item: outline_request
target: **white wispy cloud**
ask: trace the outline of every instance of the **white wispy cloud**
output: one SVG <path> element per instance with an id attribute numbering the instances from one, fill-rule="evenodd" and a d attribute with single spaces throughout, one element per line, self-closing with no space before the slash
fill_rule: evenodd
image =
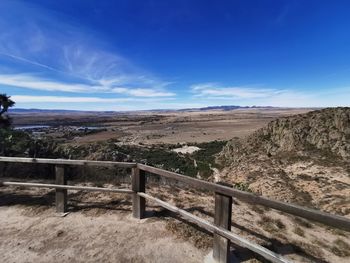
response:
<path id="1" fill-rule="evenodd" d="M 27 63 L 32 65 L 35 66 L 50 70 L 51 71 L 53 71 L 61 73 L 65 73 L 65 72 L 49 66 L 32 60 L 27 59 L 23 57 L 17 56 L 15 55 L 2 52 L 0 52 L 0 55 L 11 58 L 15 60 Z"/>
<path id="2" fill-rule="evenodd" d="M 98 90 L 100 87 L 91 86 L 80 84 L 69 84 L 63 83 L 56 81 L 50 81 L 46 80 L 36 77 L 23 74 L 11 74 L 6 75 L 0 75 L 0 84 L 30 89 L 48 91 L 74 92 L 76 93 L 91 92 Z"/>
<path id="3" fill-rule="evenodd" d="M 209 104 L 193 101 L 192 100 L 179 102 L 174 98 L 113 98 L 91 97 L 78 97 L 56 96 L 42 96 L 20 95 L 14 95 L 10 97 L 17 103 L 19 107 L 23 107 L 28 108 L 28 105 L 33 105 L 32 108 L 59 109 L 84 110 L 107 111 L 134 111 L 141 110 L 164 109 L 173 109 L 196 108 L 205 107 Z M 89 106 L 93 103 L 93 107 Z"/>
<path id="4" fill-rule="evenodd" d="M 199 84 L 191 85 L 191 89 L 195 96 L 202 97 L 228 98 L 248 99 L 257 98 L 264 98 L 274 96 L 284 92 L 283 90 L 259 88 L 227 86 L 221 86 L 220 84 L 212 83 L 203 83 Z"/>
<path id="5" fill-rule="evenodd" d="M 247 86 L 238 87 L 226 86 L 214 83 L 199 83 L 201 84 L 192 85 L 191 90 L 195 98 L 200 98 L 201 102 L 211 105 L 221 105 L 222 103 L 230 105 L 249 106 L 257 105 L 262 106 L 287 107 L 323 107 L 328 106 L 333 107 L 350 105 L 350 87 L 334 87 L 316 92 L 317 88 L 315 86 L 311 89 L 289 89 L 285 88 L 281 89 L 273 88 L 254 88 Z"/>
<path id="6" fill-rule="evenodd" d="M 175 96 L 176 94 L 172 92 L 165 92 L 149 89 L 140 89 L 140 88 L 138 89 L 130 90 L 129 93 L 131 95 L 139 97 L 164 97 Z"/>
<path id="7" fill-rule="evenodd" d="M 175 93 L 163 91 L 163 90 L 147 88 L 136 88 L 114 87 L 107 83 L 103 85 L 92 85 L 76 83 L 67 83 L 56 81 L 52 81 L 41 78 L 37 76 L 33 76 L 26 74 L 0 74 L 0 84 L 28 89 L 47 91 L 54 91 L 76 93 L 109 93 L 122 94 L 137 97 L 171 97 L 176 95 Z"/>
<path id="8" fill-rule="evenodd" d="M 12 99 L 18 103 L 74 103 L 114 103 L 137 102 L 148 102 L 146 103 L 164 101 L 164 99 L 153 99 L 131 98 L 112 98 L 90 97 L 79 97 L 57 96 L 41 96 L 21 95 L 12 95 L 11 98 Z"/>
<path id="9" fill-rule="evenodd" d="M 171 97 L 177 95 L 173 92 L 169 91 L 168 86 L 173 82 L 166 81 L 143 69 L 138 67 L 128 59 L 123 56 L 100 38 L 94 36 L 93 32 L 65 16 L 26 2 L 16 2 L 3 0 L 0 4 L 0 64 L 3 59 L 11 60 L 15 72 L 11 75 L 0 75 L 0 84 L 14 86 L 23 88 L 55 92 L 90 93 L 112 93 L 135 97 Z M 4 68 L 6 63 L 1 63 Z"/>
<path id="10" fill-rule="evenodd" d="M 122 98 L 114 99 L 107 98 L 91 97 L 78 97 L 56 96 L 42 96 L 20 95 L 14 95 L 10 97 L 17 103 L 91 103 L 112 102 L 112 103 L 129 101 L 131 100 L 127 98 L 121 99 Z"/>

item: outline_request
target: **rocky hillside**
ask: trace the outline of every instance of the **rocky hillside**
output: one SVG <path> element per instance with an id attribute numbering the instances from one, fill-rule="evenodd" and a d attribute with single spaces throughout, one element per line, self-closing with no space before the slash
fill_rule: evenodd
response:
<path id="1" fill-rule="evenodd" d="M 269 123 L 266 127 L 261 129 L 244 139 L 233 139 L 225 146 L 218 159 L 224 168 L 219 179 L 244 184 L 253 192 L 285 201 L 297 203 L 344 215 L 350 215 L 350 165 L 349 161 L 350 153 L 350 108 L 329 108 L 275 120 Z"/>

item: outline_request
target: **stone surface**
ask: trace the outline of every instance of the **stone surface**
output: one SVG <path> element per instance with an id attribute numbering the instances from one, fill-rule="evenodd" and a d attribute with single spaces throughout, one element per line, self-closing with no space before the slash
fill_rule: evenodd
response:
<path id="1" fill-rule="evenodd" d="M 271 122 L 265 127 L 258 130 L 244 139 L 232 139 L 218 156 L 218 160 L 224 168 L 220 174 L 221 180 L 243 185 L 258 194 L 284 201 L 320 209 L 329 212 L 350 216 L 350 164 L 349 160 L 350 152 L 350 108 L 330 108 L 289 117 L 281 118 Z"/>

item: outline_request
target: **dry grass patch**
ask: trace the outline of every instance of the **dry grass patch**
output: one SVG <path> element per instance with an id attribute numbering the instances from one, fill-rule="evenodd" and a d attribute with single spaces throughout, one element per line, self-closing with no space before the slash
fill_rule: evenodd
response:
<path id="1" fill-rule="evenodd" d="M 265 212 L 265 210 L 263 206 L 255 205 L 251 205 L 250 208 L 251 210 L 259 214 L 264 214 Z"/>
<path id="2" fill-rule="evenodd" d="M 320 258 L 324 257 L 324 254 L 322 250 L 318 247 L 314 245 L 309 243 L 296 241 L 294 244 L 301 249 L 303 249 L 299 252 L 305 253 L 306 252 L 316 258 Z"/>
<path id="3" fill-rule="evenodd" d="M 348 232 L 344 231 L 340 229 L 333 228 L 332 230 L 331 228 L 331 232 L 336 235 L 346 237 L 348 236 Z"/>
<path id="4" fill-rule="evenodd" d="M 333 245 L 331 249 L 332 253 L 340 257 L 349 257 L 350 255 L 350 245 L 346 242 L 339 238 L 333 242 Z"/>
<path id="5" fill-rule="evenodd" d="M 285 230 L 286 228 L 285 224 L 279 219 L 275 219 L 265 215 L 261 217 L 261 218 L 258 222 L 259 225 L 266 231 L 270 233 L 273 233 L 278 232 L 282 230 Z"/>
<path id="6" fill-rule="evenodd" d="M 189 224 L 175 221 L 176 220 L 171 219 L 167 221 L 166 228 L 168 230 L 175 234 L 177 237 L 190 242 L 197 248 L 202 249 L 209 249 L 211 246 L 212 248 L 213 240 L 212 236 L 197 229 L 193 226 Z"/>
<path id="7" fill-rule="evenodd" d="M 293 232 L 299 236 L 304 237 L 305 237 L 305 231 L 301 228 L 297 226 L 295 226 L 293 230 Z"/>
<path id="8" fill-rule="evenodd" d="M 306 228 L 310 228 L 309 229 L 313 228 L 313 225 L 308 221 L 299 217 L 293 217 L 294 222 L 297 224 Z"/>

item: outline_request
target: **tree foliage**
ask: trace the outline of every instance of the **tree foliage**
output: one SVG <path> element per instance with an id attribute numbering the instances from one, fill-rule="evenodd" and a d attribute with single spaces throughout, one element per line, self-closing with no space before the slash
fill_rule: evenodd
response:
<path id="1" fill-rule="evenodd" d="M 9 108 L 14 106 L 15 104 L 15 102 L 9 98 L 11 97 L 4 94 L 0 94 L 0 128 L 7 128 L 11 125 L 11 121 L 10 117 L 6 116 L 8 115 L 6 114 Z"/>

